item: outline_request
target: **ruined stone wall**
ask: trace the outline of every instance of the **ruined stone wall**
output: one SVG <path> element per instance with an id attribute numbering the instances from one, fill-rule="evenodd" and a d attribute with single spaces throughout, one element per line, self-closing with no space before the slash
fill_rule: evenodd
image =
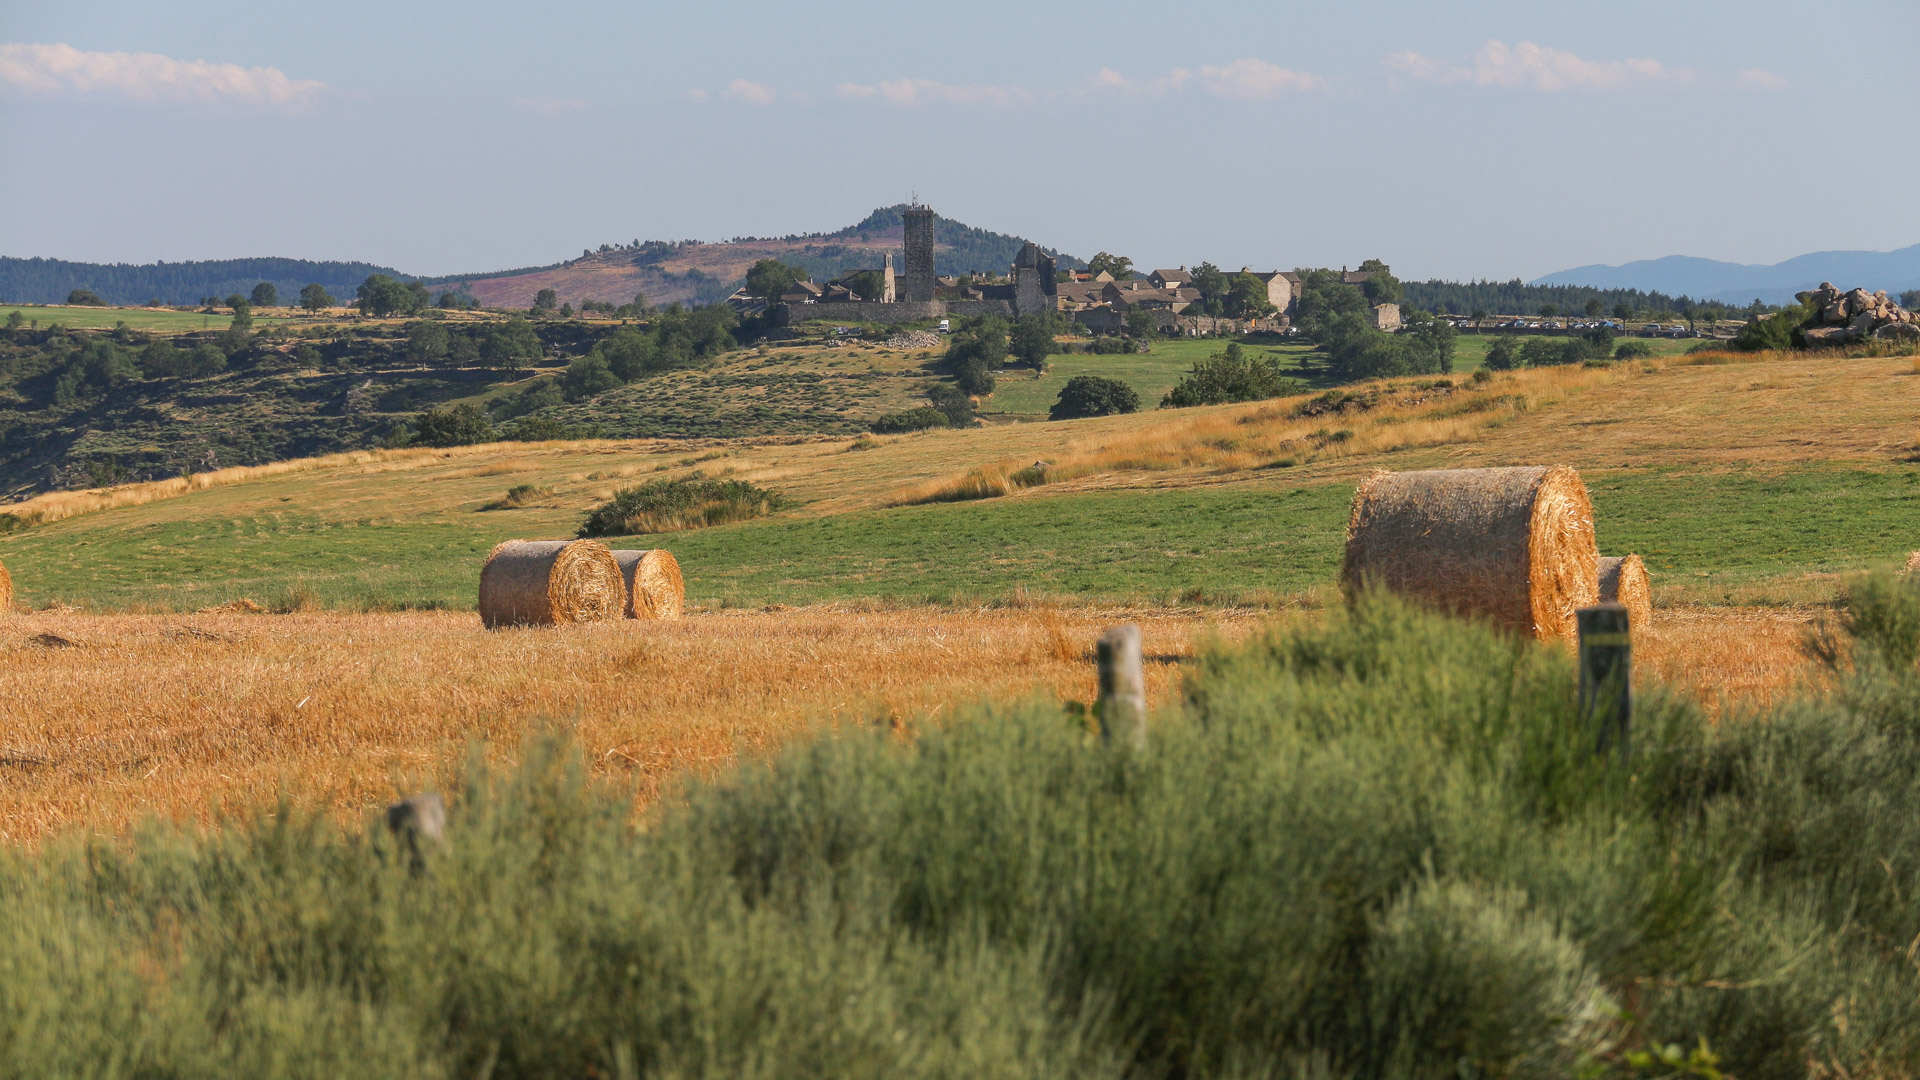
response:
<path id="1" fill-rule="evenodd" d="M 950 305 L 944 302 L 931 300 L 920 302 L 903 301 L 890 304 L 874 301 L 820 303 L 786 306 L 781 325 L 787 325 L 812 320 L 823 320 L 852 323 L 859 322 L 896 323 L 948 317 Z"/>

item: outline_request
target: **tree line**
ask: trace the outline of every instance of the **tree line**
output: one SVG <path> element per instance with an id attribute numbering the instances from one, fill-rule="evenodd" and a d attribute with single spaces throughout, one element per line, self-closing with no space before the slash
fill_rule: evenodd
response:
<path id="1" fill-rule="evenodd" d="M 1405 302 L 1422 309 L 1459 316 L 1491 317 L 1497 315 L 1551 316 L 1584 314 L 1592 318 L 1609 317 L 1621 319 L 1673 319 L 1686 309 L 1764 313 L 1775 309 L 1767 304 L 1741 306 L 1630 288 L 1603 288 L 1569 285 L 1528 285 L 1517 279 L 1503 282 L 1490 281 L 1454 282 L 1435 279 L 1405 283 Z"/>
<path id="2" fill-rule="evenodd" d="M 316 282 L 337 293 L 350 294 L 358 283 L 375 274 L 404 278 L 398 271 L 368 263 L 269 258 L 154 263 L 145 265 L 88 263 L 44 258 L 0 257 L 0 296 L 11 302 L 59 304 L 75 289 L 87 289 L 112 305 L 138 305 L 154 300 L 167 304 L 190 304 L 209 295 L 247 294 L 255 284 L 266 280 L 288 295 L 296 294 L 303 285 Z"/>

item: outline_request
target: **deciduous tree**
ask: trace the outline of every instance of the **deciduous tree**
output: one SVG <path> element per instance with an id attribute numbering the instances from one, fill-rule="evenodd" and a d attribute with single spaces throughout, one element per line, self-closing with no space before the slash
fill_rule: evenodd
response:
<path id="1" fill-rule="evenodd" d="M 302 288 L 300 295 L 300 306 L 310 312 L 315 312 L 338 305 L 337 301 L 321 284 L 309 284 Z"/>

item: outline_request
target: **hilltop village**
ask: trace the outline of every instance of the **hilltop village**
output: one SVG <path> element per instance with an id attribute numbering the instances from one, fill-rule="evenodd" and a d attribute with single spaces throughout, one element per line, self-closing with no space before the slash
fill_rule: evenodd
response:
<path id="1" fill-rule="evenodd" d="M 786 324 L 817 320 L 900 323 L 952 317 L 1020 316 L 1055 312 L 1093 333 L 1113 333 L 1143 322 L 1155 334 L 1179 338 L 1291 329 L 1304 282 L 1299 272 L 1245 268 L 1231 275 L 1213 269 L 1245 298 L 1233 315 L 1206 313 L 1196 272 L 1185 267 L 1154 270 L 1142 276 L 1102 268 L 1099 258 L 1085 271 L 1062 270 L 1054 257 L 1029 240 L 1004 274 L 935 275 L 934 261 L 936 213 L 917 203 L 905 211 L 905 266 L 897 270 L 889 253 L 880 267 L 857 270 L 830 281 L 799 280 L 777 296 L 761 296 L 744 286 L 725 301 L 744 316 L 772 311 Z M 1375 329 L 1394 330 L 1402 325 L 1399 305 L 1387 302 L 1370 305 Z M 1363 287 L 1374 271 L 1341 269 L 1342 283 Z"/>

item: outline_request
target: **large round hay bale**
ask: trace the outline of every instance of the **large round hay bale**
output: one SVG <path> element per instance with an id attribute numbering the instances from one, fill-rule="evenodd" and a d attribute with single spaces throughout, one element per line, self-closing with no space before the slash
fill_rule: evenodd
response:
<path id="1" fill-rule="evenodd" d="M 1653 613 L 1652 608 L 1650 580 L 1640 557 L 1636 553 L 1623 557 L 1603 557 L 1598 560 L 1598 601 L 1623 604 L 1628 610 L 1630 630 L 1639 631 L 1650 627 Z"/>
<path id="2" fill-rule="evenodd" d="M 627 592 L 626 617 L 638 619 L 674 620 L 681 617 L 684 609 L 685 589 L 683 577 L 675 557 L 665 549 L 645 550 L 616 550 L 612 553 L 622 572 Z"/>
<path id="3" fill-rule="evenodd" d="M 1503 627 L 1549 640 L 1574 634 L 1576 610 L 1597 600 L 1597 554 L 1591 504 L 1577 471 L 1562 465 L 1375 473 L 1357 488 L 1348 525 L 1343 581 L 1350 594 L 1364 584 L 1388 589 L 1456 614 L 1484 617 Z"/>
<path id="4" fill-rule="evenodd" d="M 479 611 L 486 628 L 600 621 L 619 618 L 626 607 L 625 586 L 619 567 L 606 545 L 590 540 L 560 541 L 514 541 L 498 544 L 488 555 L 480 576 Z"/>
<path id="5" fill-rule="evenodd" d="M 0 615 L 8 614 L 12 611 L 13 591 L 11 577 L 4 564 L 0 564 Z"/>

